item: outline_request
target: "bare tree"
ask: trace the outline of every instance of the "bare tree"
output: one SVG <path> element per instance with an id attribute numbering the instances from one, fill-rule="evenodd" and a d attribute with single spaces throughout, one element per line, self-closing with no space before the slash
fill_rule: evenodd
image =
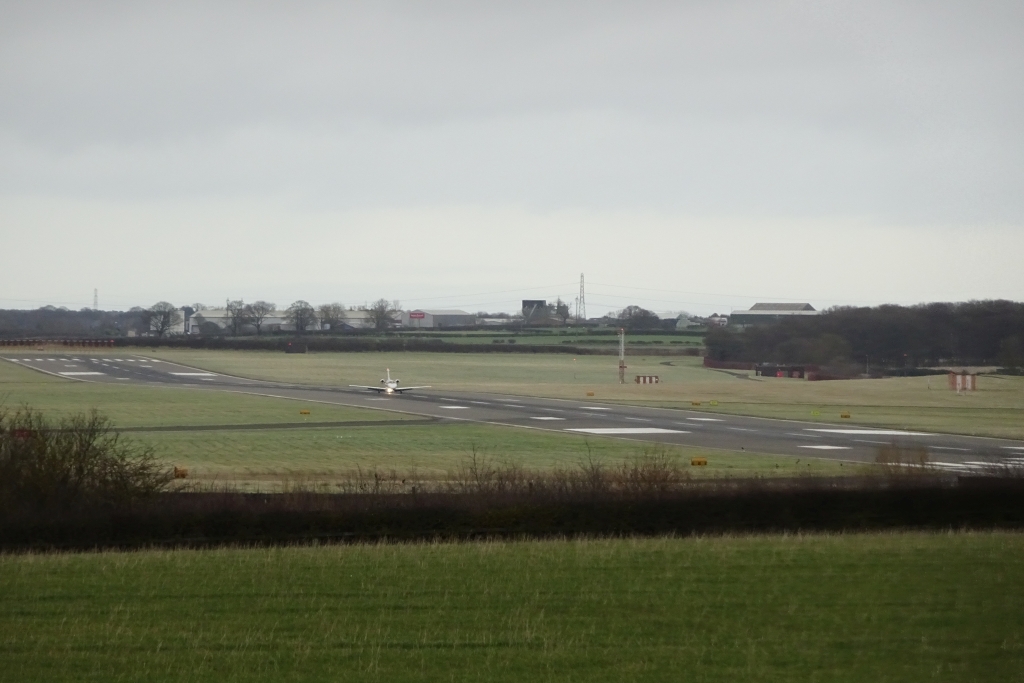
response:
<path id="1" fill-rule="evenodd" d="M 145 313 L 144 319 L 148 322 L 148 327 L 151 332 L 155 332 L 158 337 L 162 337 L 174 326 L 182 322 L 183 318 L 181 312 L 172 304 L 165 301 L 161 301 L 150 307 Z"/>
<path id="2" fill-rule="evenodd" d="M 255 328 L 257 335 L 260 335 L 262 326 L 267 317 L 275 310 L 276 306 L 273 302 L 257 301 L 245 307 L 248 320 Z"/>
<path id="3" fill-rule="evenodd" d="M 554 305 L 552 313 L 561 320 L 564 326 L 568 320 L 572 316 L 569 305 L 558 297 Z"/>
<path id="4" fill-rule="evenodd" d="M 248 308 L 242 300 L 228 301 L 226 308 L 227 316 L 230 322 L 234 336 L 238 336 L 242 328 L 247 324 L 251 323 Z"/>
<path id="5" fill-rule="evenodd" d="M 636 305 L 630 305 L 620 311 L 617 317 L 624 327 L 631 330 L 642 329 L 654 329 L 660 326 L 660 318 L 653 312 Z"/>
<path id="6" fill-rule="evenodd" d="M 399 301 L 390 302 L 383 298 L 374 302 L 367 310 L 375 329 L 380 330 L 384 330 L 394 323 L 393 315 L 399 312 Z"/>
<path id="7" fill-rule="evenodd" d="M 306 331 L 315 325 L 317 321 L 316 311 L 307 301 L 299 300 L 292 303 L 286 311 L 285 319 L 295 327 L 296 332 L 301 333 Z"/>
<path id="8" fill-rule="evenodd" d="M 335 302 L 333 303 L 320 305 L 317 310 L 321 326 L 327 325 L 332 330 L 340 329 L 345 317 L 345 308 L 343 304 Z"/>

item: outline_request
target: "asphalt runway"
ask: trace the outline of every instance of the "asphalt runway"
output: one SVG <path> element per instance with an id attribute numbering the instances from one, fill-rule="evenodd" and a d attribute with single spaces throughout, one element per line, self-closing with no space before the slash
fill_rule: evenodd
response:
<path id="1" fill-rule="evenodd" d="M 1024 441 L 919 432 L 895 429 L 712 414 L 704 412 L 555 399 L 476 393 L 454 393 L 431 389 L 387 397 L 368 390 L 308 386 L 240 378 L 133 354 L 87 355 L 36 353 L 7 353 L 0 358 L 45 373 L 85 382 L 154 386 L 180 386 L 212 391 L 229 391 L 281 398 L 385 410 L 433 418 L 434 422 L 461 421 L 657 443 L 860 462 L 874 462 L 879 447 L 895 443 L 911 447 L 925 446 L 928 450 L 932 465 L 953 471 L 975 471 L 998 466 L 1024 467 Z"/>

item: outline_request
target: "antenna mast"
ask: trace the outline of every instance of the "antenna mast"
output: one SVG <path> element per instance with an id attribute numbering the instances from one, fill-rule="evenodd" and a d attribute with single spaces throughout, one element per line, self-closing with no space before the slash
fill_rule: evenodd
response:
<path id="1" fill-rule="evenodd" d="M 577 302 L 577 322 L 581 323 L 586 321 L 586 308 L 585 299 L 584 276 L 582 272 L 580 278 L 580 285 L 579 296 Z"/>
<path id="2" fill-rule="evenodd" d="M 619 341 L 619 368 L 618 372 L 619 376 L 619 384 L 625 384 L 625 371 L 626 367 L 625 362 L 625 329 L 621 327 L 618 331 Z"/>

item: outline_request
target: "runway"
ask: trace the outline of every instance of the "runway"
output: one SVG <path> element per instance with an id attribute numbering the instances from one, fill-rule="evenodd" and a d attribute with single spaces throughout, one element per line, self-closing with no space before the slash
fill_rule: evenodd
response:
<path id="1" fill-rule="evenodd" d="M 308 386 L 239 378 L 135 354 L 71 355 L 73 354 L 5 353 L 3 359 L 31 369 L 77 381 L 162 387 L 175 386 L 214 391 L 225 391 L 390 411 L 431 418 L 443 422 L 461 421 L 653 443 L 863 462 L 874 462 L 879 447 L 894 443 L 928 449 L 932 466 L 954 471 L 979 471 L 997 465 L 1024 467 L 1024 441 L 930 433 L 906 430 L 749 417 L 680 410 L 568 400 L 475 393 L 455 393 L 431 389 L 395 396 L 383 396 L 367 390 Z"/>

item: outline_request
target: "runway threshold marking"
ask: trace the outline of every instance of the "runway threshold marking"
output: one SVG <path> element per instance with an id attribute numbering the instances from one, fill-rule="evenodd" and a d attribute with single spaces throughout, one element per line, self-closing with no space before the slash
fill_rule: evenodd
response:
<path id="1" fill-rule="evenodd" d="M 569 428 L 564 431 L 601 435 L 622 435 L 645 434 L 685 434 L 690 432 L 680 430 L 652 427 L 634 427 L 632 428 Z"/>

